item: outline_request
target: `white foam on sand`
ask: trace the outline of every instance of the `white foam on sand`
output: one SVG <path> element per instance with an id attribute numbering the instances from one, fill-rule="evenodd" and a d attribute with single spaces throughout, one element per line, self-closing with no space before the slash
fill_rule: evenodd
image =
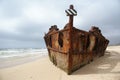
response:
<path id="1" fill-rule="evenodd" d="M 47 53 L 47 49 L 9 49 L 5 50 L 1 50 L 0 53 L 0 65 L 1 63 L 0 68 L 4 68 L 14 66 L 19 64 L 23 64 L 24 63 L 33 61 L 38 59 L 47 55 L 48 51 Z"/>

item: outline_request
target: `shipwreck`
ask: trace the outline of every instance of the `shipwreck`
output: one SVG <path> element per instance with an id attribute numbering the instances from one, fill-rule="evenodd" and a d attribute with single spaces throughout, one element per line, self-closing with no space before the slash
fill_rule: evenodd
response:
<path id="1" fill-rule="evenodd" d="M 109 40 L 105 38 L 102 34 L 100 29 L 98 27 L 92 26 L 90 30 L 88 32 L 83 30 L 78 29 L 73 26 L 73 17 L 77 15 L 77 11 L 74 9 L 73 5 L 70 5 L 70 8 L 67 10 L 65 10 L 66 13 L 69 17 L 69 21 L 62 30 L 59 30 L 56 25 L 51 26 L 49 29 L 48 33 L 45 34 L 44 39 L 46 44 L 47 50 L 48 48 L 48 53 L 50 60 L 52 63 L 66 72 L 68 73 L 66 74 L 70 74 L 81 67 L 82 66 L 89 63 L 94 60 L 94 59 L 99 57 L 104 56 L 105 51 L 109 42 Z"/>

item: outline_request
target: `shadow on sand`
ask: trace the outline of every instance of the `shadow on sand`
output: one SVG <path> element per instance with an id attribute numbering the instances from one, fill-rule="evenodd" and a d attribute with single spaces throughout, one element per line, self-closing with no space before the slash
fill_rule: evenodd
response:
<path id="1" fill-rule="evenodd" d="M 116 69 L 116 67 L 119 62 L 120 64 L 120 53 L 115 51 L 106 51 L 105 55 L 104 56 L 99 58 L 95 60 L 89 64 L 86 65 L 73 73 L 72 75 L 78 75 L 93 74 L 108 74 L 106 73 L 113 74 L 120 74 L 120 68 L 118 72 Z"/>

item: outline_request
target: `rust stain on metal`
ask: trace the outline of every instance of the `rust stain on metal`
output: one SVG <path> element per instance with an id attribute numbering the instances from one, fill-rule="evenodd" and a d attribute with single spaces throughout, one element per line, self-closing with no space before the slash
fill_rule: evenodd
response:
<path id="1" fill-rule="evenodd" d="M 102 35 L 101 31 L 98 27 L 92 26 L 90 30 L 88 32 L 83 30 L 78 29 L 74 27 L 73 26 L 73 17 L 77 15 L 77 11 L 74 8 L 71 4 L 69 9 L 65 11 L 69 17 L 69 22 L 65 25 L 64 29 L 60 30 L 58 29 L 56 25 L 51 26 L 48 33 L 46 35 L 45 33 L 44 39 L 49 53 L 49 57 L 52 62 L 57 66 L 62 69 L 69 74 L 70 74 L 74 71 L 78 69 L 82 66 L 88 63 L 89 63 L 94 60 L 94 58 L 103 56 L 107 47 L 109 40 L 108 40 Z"/>

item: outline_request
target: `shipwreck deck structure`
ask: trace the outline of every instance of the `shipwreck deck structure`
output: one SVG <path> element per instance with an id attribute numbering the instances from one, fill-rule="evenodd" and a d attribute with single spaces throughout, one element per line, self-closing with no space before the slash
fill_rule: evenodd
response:
<path id="1" fill-rule="evenodd" d="M 88 63 L 89 63 L 94 60 L 94 58 L 100 57 L 104 55 L 106 48 L 109 42 L 109 40 L 108 40 L 102 35 L 101 31 L 98 27 L 92 26 L 92 27 L 88 32 L 83 30 L 78 29 L 74 27 L 73 26 L 73 17 L 77 15 L 77 11 L 74 9 L 73 5 L 70 5 L 70 9 L 66 10 L 67 16 L 69 16 L 69 21 L 62 30 L 59 30 L 56 25 L 51 26 L 48 33 L 46 35 L 45 33 L 44 39 L 49 53 L 49 57 L 51 61 L 53 64 L 62 69 L 69 74 L 70 74 L 74 71 L 78 69 L 82 66 Z"/>

